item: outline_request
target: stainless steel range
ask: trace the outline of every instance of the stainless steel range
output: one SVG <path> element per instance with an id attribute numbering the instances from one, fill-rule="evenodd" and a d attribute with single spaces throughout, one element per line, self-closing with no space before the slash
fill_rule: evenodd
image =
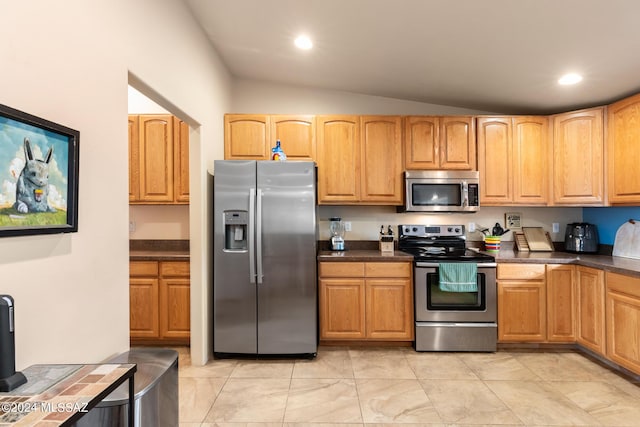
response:
<path id="1" fill-rule="evenodd" d="M 398 249 L 414 255 L 415 347 L 417 351 L 480 351 L 491 352 L 496 350 L 497 342 L 497 307 L 496 264 L 493 256 L 466 248 L 466 239 L 464 225 L 399 225 Z M 454 290 L 441 284 L 441 273 L 452 268 L 464 271 L 477 272 L 471 288 L 458 288 Z M 467 263 L 475 265 L 451 265 L 454 263 Z"/>

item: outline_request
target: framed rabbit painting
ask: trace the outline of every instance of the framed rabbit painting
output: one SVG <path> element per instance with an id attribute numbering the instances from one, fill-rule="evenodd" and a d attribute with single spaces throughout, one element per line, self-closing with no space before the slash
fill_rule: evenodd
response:
<path id="1" fill-rule="evenodd" d="M 0 104 L 0 237 L 39 234 L 68 233 L 77 231 L 78 202 L 78 174 L 79 132 L 69 128 Z"/>

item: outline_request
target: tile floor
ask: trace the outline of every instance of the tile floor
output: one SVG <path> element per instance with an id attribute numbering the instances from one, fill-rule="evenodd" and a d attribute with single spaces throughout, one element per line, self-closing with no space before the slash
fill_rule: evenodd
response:
<path id="1" fill-rule="evenodd" d="M 187 348 L 179 349 L 180 427 L 310 426 L 323 427 L 334 425 L 343 427 L 376 425 L 473 426 L 570 426 L 640 426 L 640 386 L 575 352 L 523 352 L 501 351 L 494 354 L 472 353 L 418 353 L 409 348 L 320 347 L 316 360 L 215 360 L 202 367 L 191 366 Z"/>

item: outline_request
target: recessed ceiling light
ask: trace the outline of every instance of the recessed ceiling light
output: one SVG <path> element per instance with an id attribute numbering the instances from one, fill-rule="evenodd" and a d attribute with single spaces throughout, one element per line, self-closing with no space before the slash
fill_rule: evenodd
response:
<path id="1" fill-rule="evenodd" d="M 312 48 L 313 44 L 310 38 L 306 36 L 302 35 L 295 39 L 294 44 L 299 48 L 304 50 L 308 50 Z"/>
<path id="2" fill-rule="evenodd" d="M 557 82 L 561 85 L 571 85 L 579 83 L 583 79 L 581 75 L 574 73 L 570 73 L 561 77 Z"/>

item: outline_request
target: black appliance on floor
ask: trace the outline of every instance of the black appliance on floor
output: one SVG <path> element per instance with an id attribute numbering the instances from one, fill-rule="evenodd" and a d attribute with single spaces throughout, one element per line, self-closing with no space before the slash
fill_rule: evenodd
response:
<path id="1" fill-rule="evenodd" d="M 8 295 L 0 295 L 0 392 L 7 392 L 12 390 L 27 382 L 26 377 L 20 372 L 16 372 L 15 367 L 15 336 L 14 307 L 14 301 L 12 297 Z"/>

